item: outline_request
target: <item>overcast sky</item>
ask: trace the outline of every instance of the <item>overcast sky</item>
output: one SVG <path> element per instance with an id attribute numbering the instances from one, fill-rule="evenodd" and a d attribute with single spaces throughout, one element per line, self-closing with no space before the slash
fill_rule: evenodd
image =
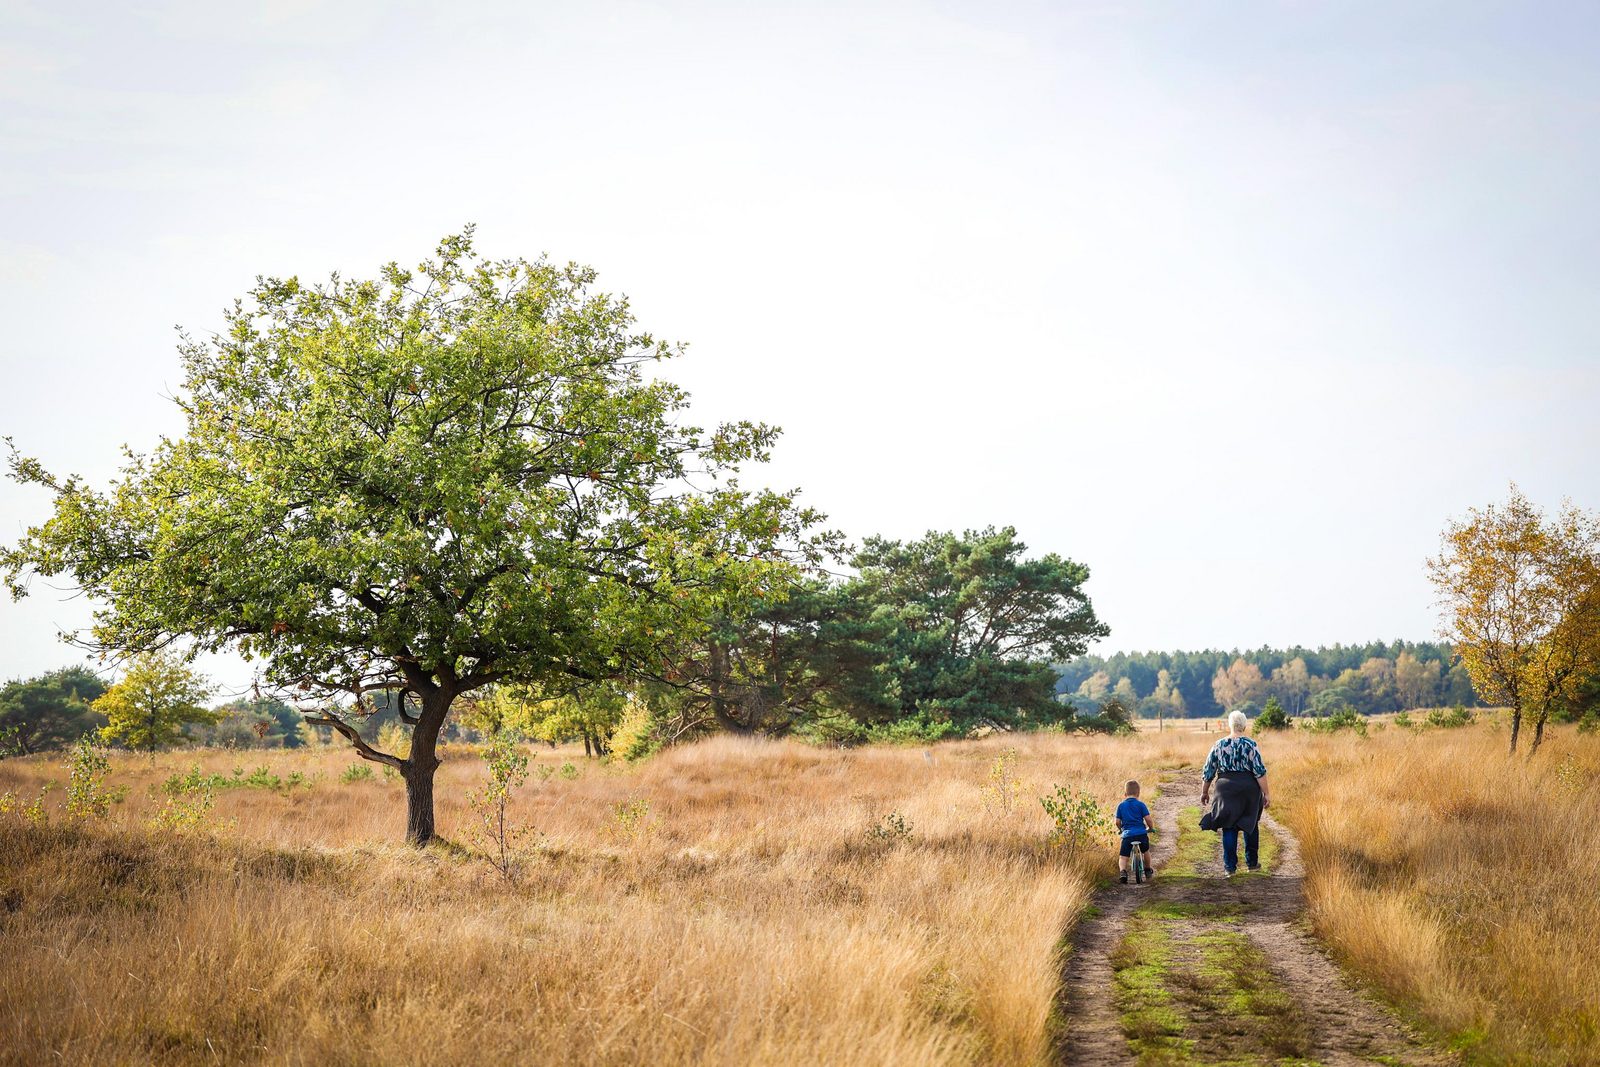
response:
<path id="1" fill-rule="evenodd" d="M 0 0 L 0 430 L 52 468 L 108 480 L 123 442 L 141 451 L 176 430 L 174 324 L 204 335 L 257 274 L 368 274 L 386 260 L 414 261 L 468 221 L 485 253 L 584 261 L 633 302 L 643 327 L 690 347 L 671 373 L 694 393 L 700 419 L 754 417 L 786 428 L 767 480 L 798 487 L 852 537 L 1014 523 L 1029 546 L 1085 561 L 1111 650 L 1429 638 L 1437 625 L 1423 565 L 1448 517 L 1503 496 L 1512 479 L 1537 501 L 1600 507 L 1600 210 L 1600 7 L 1586 4 L 1368 3 L 726 3 L 22 3 Z M 83 624 L 87 608 L 38 583 L 29 601 L 0 605 L 0 677 L 23 676 L 76 660 L 54 631 Z M 46 495 L 0 486 L 0 536 L 10 540 L 47 513 Z"/>

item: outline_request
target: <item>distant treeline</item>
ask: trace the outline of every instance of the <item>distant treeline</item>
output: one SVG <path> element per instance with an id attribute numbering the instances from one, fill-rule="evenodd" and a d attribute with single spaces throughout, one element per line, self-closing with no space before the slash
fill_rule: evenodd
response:
<path id="1" fill-rule="evenodd" d="M 1466 670 L 1453 660 L 1452 649 L 1445 643 L 1397 641 L 1309 648 L 1117 653 L 1108 657 L 1086 654 L 1059 667 L 1058 698 L 1083 708 L 1096 707 L 1112 696 L 1142 717 L 1215 717 L 1240 706 L 1250 713 L 1274 696 L 1290 715 L 1322 715 L 1348 707 L 1368 715 L 1413 708 L 1480 704 Z"/>

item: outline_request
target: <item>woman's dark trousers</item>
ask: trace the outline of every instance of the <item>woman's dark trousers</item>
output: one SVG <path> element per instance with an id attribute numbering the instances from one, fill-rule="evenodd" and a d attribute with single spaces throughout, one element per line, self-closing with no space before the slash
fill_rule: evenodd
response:
<path id="1" fill-rule="evenodd" d="M 1238 868 L 1238 841 L 1241 831 L 1237 829 L 1225 829 L 1221 831 L 1224 854 L 1224 865 L 1228 873 L 1233 873 Z M 1253 869 L 1258 866 L 1259 839 L 1260 835 L 1259 827 L 1243 831 L 1246 867 Z"/>

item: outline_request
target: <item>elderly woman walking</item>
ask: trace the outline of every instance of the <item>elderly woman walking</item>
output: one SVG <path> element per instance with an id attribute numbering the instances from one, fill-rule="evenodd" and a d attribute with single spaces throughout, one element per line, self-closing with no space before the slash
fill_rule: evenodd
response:
<path id="1" fill-rule="evenodd" d="M 1215 743 L 1204 764 L 1201 805 L 1212 805 L 1200 822 L 1200 829 L 1221 831 L 1226 872 L 1231 877 L 1238 867 L 1238 837 L 1244 834 L 1246 866 L 1251 870 L 1259 869 L 1259 818 L 1270 802 L 1266 767 L 1255 742 L 1244 735 L 1248 722 L 1244 712 L 1235 710 L 1228 715 L 1230 734 Z"/>

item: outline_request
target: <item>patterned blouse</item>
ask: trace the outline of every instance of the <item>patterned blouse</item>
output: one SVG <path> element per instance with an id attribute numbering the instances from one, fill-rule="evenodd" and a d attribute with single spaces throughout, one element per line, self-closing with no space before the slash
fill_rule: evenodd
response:
<path id="1" fill-rule="evenodd" d="M 1249 772 L 1260 778 L 1266 776 L 1267 770 L 1255 742 L 1251 738 L 1230 736 L 1218 740 L 1211 749 L 1203 768 L 1204 781 L 1211 782 L 1219 772 Z"/>

